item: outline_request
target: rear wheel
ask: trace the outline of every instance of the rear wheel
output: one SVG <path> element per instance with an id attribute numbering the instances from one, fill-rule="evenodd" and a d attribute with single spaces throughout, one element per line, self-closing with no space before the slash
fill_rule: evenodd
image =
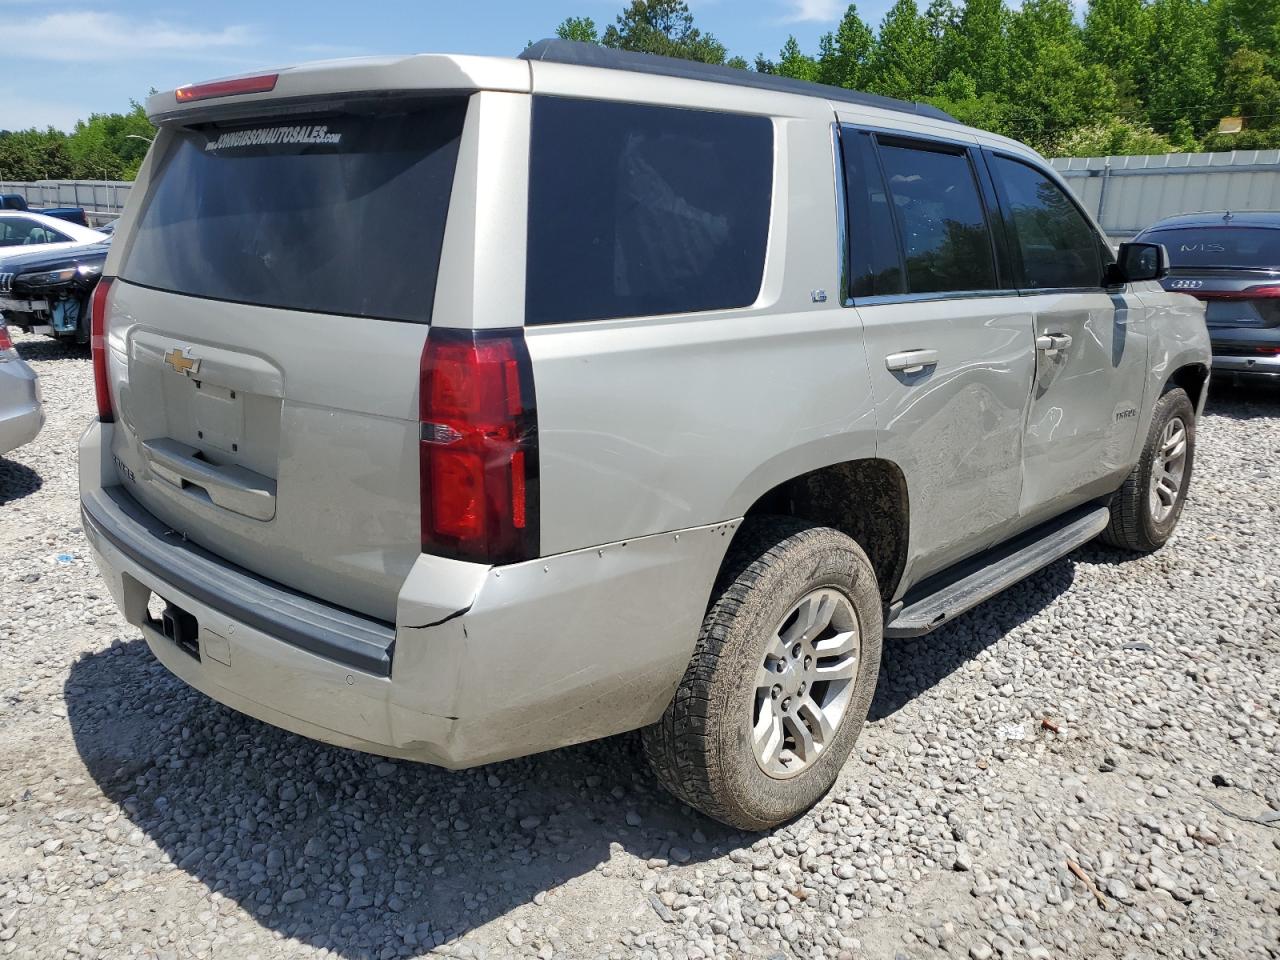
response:
<path id="1" fill-rule="evenodd" d="M 835 530 L 781 517 L 750 521 L 735 539 L 685 677 L 661 720 L 644 731 L 645 750 L 660 782 L 680 799 L 721 822 L 750 831 L 768 828 L 803 813 L 831 787 L 852 749 L 866 717 L 878 675 L 882 633 L 881 602 L 870 560 L 853 540 Z"/>
<path id="2" fill-rule="evenodd" d="M 1179 387 L 1166 392 L 1155 405 L 1148 436 L 1139 461 L 1111 502 L 1111 521 L 1101 539 L 1114 546 L 1138 552 L 1151 552 L 1162 546 L 1172 534 L 1182 511 L 1191 478 L 1195 445 L 1195 411 L 1185 391 Z"/>

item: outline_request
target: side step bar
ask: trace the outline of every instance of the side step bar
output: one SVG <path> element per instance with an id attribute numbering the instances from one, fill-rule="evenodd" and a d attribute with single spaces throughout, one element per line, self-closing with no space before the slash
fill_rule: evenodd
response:
<path id="1" fill-rule="evenodd" d="M 912 599 L 884 626 L 885 637 L 914 637 L 926 634 L 1081 546 L 1100 534 L 1109 523 L 1110 513 L 1106 506 L 1096 506 L 1068 514 L 1062 518 L 962 565 L 960 575 L 925 595 Z"/>

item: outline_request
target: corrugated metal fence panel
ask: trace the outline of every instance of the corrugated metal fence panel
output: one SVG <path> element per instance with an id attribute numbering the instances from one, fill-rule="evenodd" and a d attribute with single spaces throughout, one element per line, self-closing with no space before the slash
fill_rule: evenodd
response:
<path id="1" fill-rule="evenodd" d="M 1077 158 L 1059 158 L 1050 161 L 1111 237 L 1128 238 L 1159 219 L 1177 214 L 1219 210 L 1280 210 L 1280 150 Z"/>
<path id="2" fill-rule="evenodd" d="M 127 181 L 49 180 L 29 182 L 0 180 L 0 194 L 16 193 L 22 195 L 30 207 L 83 207 L 92 223 L 101 223 L 119 216 L 127 201 L 133 183 Z"/>

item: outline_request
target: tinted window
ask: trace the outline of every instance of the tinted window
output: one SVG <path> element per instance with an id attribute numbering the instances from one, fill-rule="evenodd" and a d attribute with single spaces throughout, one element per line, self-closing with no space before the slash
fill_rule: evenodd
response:
<path id="1" fill-rule="evenodd" d="M 1099 287 L 1102 279 L 1100 239 L 1071 200 L 1058 185 L 1030 166 L 1004 157 L 994 157 L 993 172 L 1004 191 L 1003 198 L 1012 227 L 1015 250 L 1020 255 L 1022 268 L 1022 287 L 1043 289 L 1054 288 Z"/>
<path id="2" fill-rule="evenodd" d="M 991 239 L 974 174 L 966 154 L 882 144 L 880 150 L 890 194 L 893 198 L 905 257 L 907 291 L 913 293 L 994 289 L 996 285 Z"/>
<path id="3" fill-rule="evenodd" d="M 0 246 L 14 246 L 33 245 L 57 242 L 67 242 L 71 238 L 37 221 L 21 218 L 2 218 L 0 222 Z"/>
<path id="4" fill-rule="evenodd" d="M 845 130 L 842 136 L 848 208 L 850 271 L 850 294 L 855 297 L 901 293 L 903 288 L 902 272 L 892 212 L 871 139 L 868 134 Z"/>
<path id="5" fill-rule="evenodd" d="M 1280 229 L 1223 226 L 1191 228 L 1157 229 L 1146 232 L 1140 239 L 1146 242 L 1165 244 L 1172 267 L 1209 267 L 1280 268 Z"/>
<path id="6" fill-rule="evenodd" d="M 671 108 L 541 97 L 534 104 L 530 170 L 526 320 L 529 324 L 679 313 L 748 306 L 756 300 L 761 284 L 769 222 L 772 176 L 772 123 L 769 119 Z"/>
<path id="7" fill-rule="evenodd" d="M 317 312 L 425 321 L 430 318 L 443 233 L 465 104 L 452 101 L 396 115 L 353 115 L 206 126 L 178 131 L 149 190 L 122 275 L 132 282 L 196 296 Z"/>

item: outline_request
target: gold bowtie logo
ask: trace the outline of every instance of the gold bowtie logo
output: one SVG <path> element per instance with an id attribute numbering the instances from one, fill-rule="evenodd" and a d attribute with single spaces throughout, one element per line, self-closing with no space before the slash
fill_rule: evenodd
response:
<path id="1" fill-rule="evenodd" d="M 174 371 L 189 376 L 198 373 L 202 360 L 185 355 L 182 350 L 173 349 L 164 356 L 164 362 L 170 366 Z"/>

